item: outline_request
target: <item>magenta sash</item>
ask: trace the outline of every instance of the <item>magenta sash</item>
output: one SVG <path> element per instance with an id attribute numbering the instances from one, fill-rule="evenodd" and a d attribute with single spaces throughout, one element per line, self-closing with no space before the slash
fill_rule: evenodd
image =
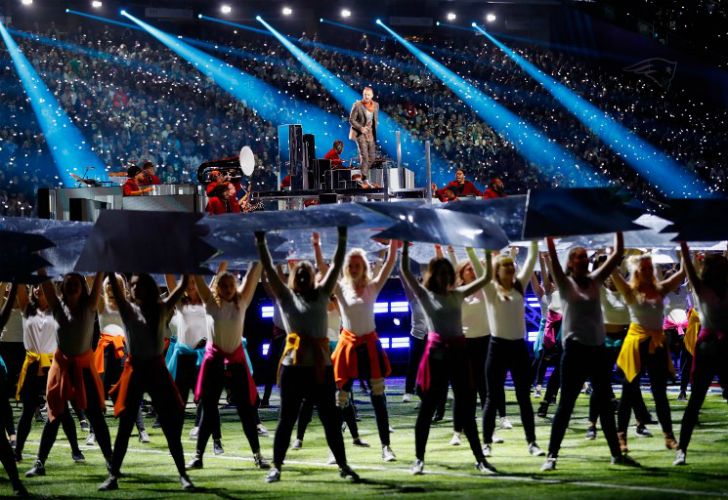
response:
<path id="1" fill-rule="evenodd" d="M 430 332 L 427 336 L 427 340 L 423 354 L 419 364 L 416 381 L 418 387 L 422 393 L 428 393 L 432 382 L 431 377 L 430 357 L 432 349 L 447 349 L 451 347 L 460 347 L 465 348 L 466 340 L 465 336 L 460 336 L 447 339 L 434 332 Z"/>
<path id="2" fill-rule="evenodd" d="M 250 406 L 255 406 L 258 397 L 257 390 L 251 371 L 246 358 L 242 343 L 238 347 L 233 353 L 225 353 L 217 346 L 210 342 L 207 346 L 201 365 L 195 390 L 195 402 L 199 402 L 203 393 L 203 382 L 212 363 L 217 362 L 222 360 L 226 366 L 232 364 L 240 364 L 244 366 L 247 377 L 247 381 Z"/>
<path id="3" fill-rule="evenodd" d="M 684 322 L 675 322 L 671 319 L 669 317 L 665 317 L 663 324 L 663 330 L 667 330 L 672 329 L 676 330 L 680 336 L 684 336 L 686 330 L 688 326 L 688 321 L 687 317 Z"/>
<path id="4" fill-rule="evenodd" d="M 548 351 L 556 345 L 556 339 L 558 332 L 555 323 L 562 321 L 562 314 L 549 309 L 547 313 L 542 344 L 544 351 Z"/>

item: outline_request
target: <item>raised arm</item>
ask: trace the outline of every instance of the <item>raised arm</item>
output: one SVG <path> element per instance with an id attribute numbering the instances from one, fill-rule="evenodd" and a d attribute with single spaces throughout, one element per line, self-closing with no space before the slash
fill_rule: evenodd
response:
<path id="1" fill-rule="evenodd" d="M 590 274 L 591 278 L 603 283 L 617 267 L 620 263 L 624 254 L 624 241 L 622 232 L 617 232 L 615 235 L 615 245 L 614 250 L 602 265 Z"/>
<path id="2" fill-rule="evenodd" d="M 517 278 L 521 283 L 523 291 L 525 289 L 534 271 L 536 262 L 538 255 L 538 245 L 537 241 L 531 241 L 525 263 L 522 269 L 518 274 Z"/>
<path id="3" fill-rule="evenodd" d="M 128 311 L 129 307 L 129 304 L 120 284 L 119 286 L 119 281 L 120 277 L 115 273 L 109 274 L 109 283 L 117 305 L 117 307 L 120 313 Z"/>
<path id="4" fill-rule="evenodd" d="M 0 331 L 4 328 L 9 318 L 14 305 L 19 286 L 17 283 L 12 283 L 7 299 L 0 312 Z"/>
<path id="5" fill-rule="evenodd" d="M 568 283 L 568 279 L 559 261 L 553 238 L 547 236 L 546 240 L 549 257 L 547 260 L 547 266 L 550 274 L 553 278 L 558 287 L 565 288 Z"/>
<path id="6" fill-rule="evenodd" d="M 409 246 L 409 242 L 404 241 L 402 245 L 402 255 L 400 261 L 400 275 L 408 288 L 418 298 L 426 295 L 426 290 L 412 273 L 410 269 Z"/>
<path id="7" fill-rule="evenodd" d="M 24 314 L 30 302 L 30 300 L 27 287 L 24 285 L 19 285 L 17 292 L 17 305 L 19 310 Z M 6 307 L 9 302 L 6 302 Z"/>
<path id="8" fill-rule="evenodd" d="M 374 278 L 373 283 L 375 286 L 378 293 L 381 290 L 391 274 L 395 265 L 397 257 L 397 250 L 400 243 L 396 240 L 391 240 L 390 243 L 386 259 L 377 276 Z"/>
<path id="9" fill-rule="evenodd" d="M 104 272 L 97 272 L 94 278 L 93 285 L 90 290 L 90 295 L 89 299 L 94 308 L 96 308 L 98 304 L 101 293 L 104 277 Z"/>
<path id="10" fill-rule="evenodd" d="M 207 288 L 212 289 L 214 289 L 216 285 L 218 277 L 227 271 L 227 265 L 228 267 L 227 261 L 222 261 L 218 266 L 218 268 L 215 274 L 210 281 L 209 287 Z"/>
<path id="11" fill-rule="evenodd" d="M 346 250 L 347 236 L 347 227 L 343 226 L 338 226 L 338 242 L 336 251 L 333 260 L 333 266 L 331 266 L 322 281 L 321 289 L 328 295 L 331 294 L 336 284 L 343 265 Z"/>
<path id="12" fill-rule="evenodd" d="M 545 293 L 545 289 L 544 288 L 539 281 L 536 276 L 536 273 L 534 272 L 531 277 L 531 285 L 534 292 L 539 298 L 543 297 Z M 542 276 L 544 272 L 542 269 Z"/>
<path id="13" fill-rule="evenodd" d="M 692 286 L 696 294 L 700 294 L 702 285 L 702 281 L 699 278 L 693 262 L 689 248 L 685 241 L 680 242 L 681 249 L 682 267 L 685 271 L 687 275 L 690 286 Z"/>
<path id="14" fill-rule="evenodd" d="M 318 232 L 313 232 L 311 240 L 314 251 L 316 266 L 321 274 L 324 275 L 328 270 L 328 265 L 325 260 L 321 249 L 320 242 L 320 236 Z"/>
<path id="15" fill-rule="evenodd" d="M 245 304 L 246 308 L 251 302 L 262 273 L 262 267 L 260 262 L 252 262 L 238 290 L 242 301 Z"/>
<path id="16" fill-rule="evenodd" d="M 447 250 L 449 260 L 453 267 L 453 269 L 457 269 L 458 267 L 458 260 L 455 251 L 454 247 L 452 245 L 448 245 Z"/>
<path id="17" fill-rule="evenodd" d="M 58 297 L 56 289 L 53 283 L 50 279 L 45 279 L 41 284 L 41 288 L 43 292 L 47 302 L 51 310 L 53 310 L 58 302 Z M 37 273 L 40 277 L 47 278 L 47 273 L 45 268 L 40 268 Z"/>
<path id="18" fill-rule="evenodd" d="M 467 296 L 471 295 L 483 287 L 491 280 L 493 271 L 492 260 L 492 255 L 490 251 L 486 251 L 486 272 L 471 283 L 461 286 L 457 290 Z"/>
<path id="19" fill-rule="evenodd" d="M 265 272 L 273 295 L 277 298 L 285 294 L 288 289 L 282 280 L 275 268 L 267 244 L 264 231 L 259 231 L 255 233 L 257 245 L 260 257 L 260 261 Z"/>
<path id="20" fill-rule="evenodd" d="M 206 303 L 209 301 L 212 295 L 211 291 L 208 285 L 203 276 L 198 275 L 194 275 L 193 277 L 200 297 L 203 302 Z"/>
<path id="21" fill-rule="evenodd" d="M 182 280 L 176 287 L 172 289 L 168 289 L 168 294 L 166 298 L 162 301 L 169 310 L 173 309 L 174 307 L 182 297 L 186 290 L 187 286 L 189 282 L 189 275 L 184 274 Z"/>
<path id="22" fill-rule="evenodd" d="M 681 257 L 681 265 L 679 270 L 667 279 L 663 280 L 658 283 L 658 288 L 663 295 L 666 295 L 677 290 L 684 281 L 686 275 L 686 271 L 683 259 Z"/>
<path id="23" fill-rule="evenodd" d="M 623 297 L 627 303 L 633 303 L 635 298 L 633 291 L 629 284 L 624 277 L 618 267 L 612 271 L 612 275 L 611 273 L 612 281 L 617 289 Z"/>
<path id="24" fill-rule="evenodd" d="M 476 277 L 480 277 L 484 275 L 485 271 L 473 248 L 471 247 L 467 247 L 466 252 Z M 487 259 L 487 251 L 485 255 Z"/>

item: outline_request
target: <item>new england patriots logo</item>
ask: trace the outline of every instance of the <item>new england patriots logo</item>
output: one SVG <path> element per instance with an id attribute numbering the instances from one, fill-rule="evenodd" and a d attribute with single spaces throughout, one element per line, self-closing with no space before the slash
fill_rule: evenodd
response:
<path id="1" fill-rule="evenodd" d="M 664 89 L 669 89 L 676 72 L 677 63 L 678 62 L 656 57 L 646 59 L 629 66 L 623 68 L 624 71 L 633 73 L 648 78 Z"/>

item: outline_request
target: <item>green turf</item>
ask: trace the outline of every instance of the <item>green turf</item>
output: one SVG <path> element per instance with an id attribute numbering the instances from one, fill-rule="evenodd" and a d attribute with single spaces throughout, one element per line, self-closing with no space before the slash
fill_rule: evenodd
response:
<path id="1" fill-rule="evenodd" d="M 389 400 L 391 423 L 395 430 L 392 436 L 392 447 L 399 460 L 388 465 L 381 461 L 376 428 L 368 398 L 357 393 L 362 437 L 373 445 L 369 449 L 353 448 L 346 433 L 347 451 L 350 463 L 363 479 L 362 484 L 350 484 L 339 478 L 335 466 L 324 466 L 328 455 L 322 430 L 316 418 L 309 428 L 302 450 L 289 451 L 281 482 L 269 485 L 264 482 L 265 472 L 255 469 L 241 428 L 232 412 L 223 412 L 223 440 L 225 454 L 216 458 L 208 445 L 204 469 L 190 474 L 197 487 L 196 498 L 276 498 L 281 496 L 341 498 L 396 496 L 439 498 L 495 496 L 499 497 L 620 498 L 666 498 L 698 496 L 728 496 L 728 409 L 724 400 L 717 395 L 709 395 L 701 415 L 701 424 L 696 430 L 685 467 L 672 467 L 674 452 L 665 449 L 659 425 L 650 425 L 654 438 L 634 438 L 634 426 L 630 430 L 630 455 L 643 465 L 638 469 L 610 466 L 608 449 L 601 433 L 596 441 L 585 441 L 587 398 L 581 395 L 561 452 L 557 471 L 546 474 L 539 471 L 543 458 L 529 457 L 518 417 L 514 392 L 508 391 L 508 412 L 515 428 L 497 431 L 507 442 L 494 445 L 494 456 L 489 460 L 500 470 L 497 476 L 482 477 L 473 468 L 474 460 L 464 436 L 460 447 L 448 446 L 452 433 L 449 418 L 433 427 L 429 438 L 425 476 L 410 476 L 409 467 L 414 459 L 414 439 L 415 403 L 401 404 L 401 385 L 392 383 Z M 32 494 L 60 498 L 161 498 L 181 494 L 174 467 L 161 431 L 149 428 L 153 443 L 142 445 L 133 436 L 123 468 L 125 475 L 117 492 L 101 493 L 95 490 L 106 474 L 98 447 L 84 447 L 85 434 L 79 436 L 88 462 L 78 465 L 71 463 L 69 447 L 62 433 L 47 462 L 47 476 L 23 480 Z M 20 468 L 21 474 L 31 467 L 42 425 L 35 423 Z M 551 420 L 537 418 L 537 435 L 542 448 L 547 448 Z M 685 403 L 677 403 L 672 392 L 670 398 L 677 435 Z M 272 432 L 275 427 L 276 408 L 260 410 L 264 422 Z M 188 418 L 184 433 L 184 447 L 188 456 L 194 451 L 194 442 L 187 437 L 192 423 Z M 265 457 L 272 456 L 272 433 L 261 441 Z M 11 493 L 8 481 L 0 482 L 0 496 Z M 108 418 L 113 435 L 115 435 L 115 419 Z M 648 406 L 652 406 L 651 396 L 644 394 Z"/>

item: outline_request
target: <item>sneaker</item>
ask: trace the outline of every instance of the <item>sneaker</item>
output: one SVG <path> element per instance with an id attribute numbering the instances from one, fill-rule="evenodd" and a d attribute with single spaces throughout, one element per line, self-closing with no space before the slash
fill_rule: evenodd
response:
<path id="1" fill-rule="evenodd" d="M 384 462 L 391 462 L 396 461 L 396 457 L 394 453 L 389 445 L 387 445 L 382 447 L 382 458 Z"/>
<path id="2" fill-rule="evenodd" d="M 270 463 L 266 461 L 266 460 L 262 455 L 260 452 L 253 454 L 254 462 L 255 466 L 260 469 L 269 469 L 270 467 Z"/>
<path id="3" fill-rule="evenodd" d="M 537 416 L 541 418 L 546 418 L 548 410 L 549 404 L 548 402 L 542 401 L 539 405 L 537 412 Z"/>
<path id="4" fill-rule="evenodd" d="M 90 430 L 90 427 L 87 420 L 84 419 L 79 422 L 80 427 L 82 431 L 87 432 Z"/>
<path id="5" fill-rule="evenodd" d="M 36 460 L 34 466 L 24 474 L 27 477 L 45 476 L 46 472 L 44 465 L 44 463 L 39 460 Z"/>
<path id="6" fill-rule="evenodd" d="M 686 453 L 682 450 L 678 449 L 676 453 L 676 456 L 674 461 L 673 462 L 673 466 L 679 466 L 686 465 Z"/>
<path id="7" fill-rule="evenodd" d="M 424 461 L 422 460 L 417 459 L 413 465 L 411 469 L 411 473 L 414 475 L 420 475 L 424 474 Z"/>
<path id="8" fill-rule="evenodd" d="M 140 431 L 139 432 L 139 441 L 144 444 L 150 443 L 150 437 L 148 433 L 144 430 Z"/>
<path id="9" fill-rule="evenodd" d="M 624 454 L 618 457 L 611 457 L 611 465 L 619 465 L 633 467 L 640 467 L 639 463 L 629 456 Z"/>
<path id="10" fill-rule="evenodd" d="M 432 419 L 432 423 L 435 424 L 439 423 L 440 422 L 444 419 L 444 415 L 440 414 L 435 414 Z"/>
<path id="11" fill-rule="evenodd" d="M 635 429 L 635 433 L 637 437 L 644 437 L 646 438 L 653 437 L 653 435 L 646 426 L 642 424 L 638 424 Z"/>
<path id="12" fill-rule="evenodd" d="M 354 446 L 363 447 L 367 448 L 371 445 L 367 442 L 358 437 L 352 440 L 354 441 L 352 442 Z"/>
<path id="13" fill-rule="evenodd" d="M 85 444 L 88 446 L 94 446 L 96 442 L 95 435 L 93 432 L 91 432 L 86 439 Z"/>
<path id="14" fill-rule="evenodd" d="M 492 439 L 492 443 L 499 444 L 506 442 L 504 440 L 504 439 L 495 433 L 493 433 L 491 439 Z"/>
<path id="15" fill-rule="evenodd" d="M 337 461 L 334 455 L 330 452 L 326 463 L 328 464 L 326 465 L 333 465 L 337 464 Z"/>
<path id="16" fill-rule="evenodd" d="M 492 455 L 492 451 L 491 444 L 483 444 L 482 449 L 482 450 L 484 457 L 491 457 Z"/>
<path id="17" fill-rule="evenodd" d="M 512 424 L 508 418 L 504 416 L 500 418 L 500 428 L 505 430 L 509 430 L 513 428 Z"/>
<path id="18" fill-rule="evenodd" d="M 118 481 L 115 476 L 110 474 L 107 478 L 98 488 L 99 491 L 107 491 L 118 490 Z"/>
<path id="19" fill-rule="evenodd" d="M 220 455 L 224 454 L 224 450 L 220 439 L 214 439 L 213 442 L 213 451 L 215 455 Z"/>
<path id="20" fill-rule="evenodd" d="M 194 457 L 186 464 L 186 468 L 187 470 L 196 469 L 202 469 L 203 467 L 203 460 L 202 456 L 204 455 L 198 451 L 196 451 Z"/>
<path id="21" fill-rule="evenodd" d="M 71 457 L 75 464 L 76 463 L 81 463 L 85 462 L 85 457 L 81 450 L 76 450 L 71 452 Z"/>
<path id="22" fill-rule="evenodd" d="M 669 432 L 671 433 L 665 433 L 665 445 L 668 450 L 677 450 L 679 446 L 678 443 L 675 438 L 673 433 Z"/>
<path id="23" fill-rule="evenodd" d="M 553 471 L 556 470 L 556 457 L 548 457 L 544 463 L 542 465 L 540 470 L 543 472 Z"/>
<path id="24" fill-rule="evenodd" d="M 533 442 L 528 445 L 528 453 L 532 456 L 544 456 L 547 454 L 535 443 L 537 442 Z"/>
<path id="25" fill-rule="evenodd" d="M 460 437 L 460 433 L 458 432 L 454 432 L 452 437 L 449 443 L 449 445 L 454 446 L 459 446 L 461 443 Z"/>
<path id="26" fill-rule="evenodd" d="M 280 478 L 281 474 L 279 469 L 275 467 L 272 467 L 266 476 L 265 480 L 267 483 L 271 483 L 280 481 Z"/>
<path id="27" fill-rule="evenodd" d="M 189 477 L 185 474 L 182 474 L 179 479 L 182 489 L 186 491 L 190 491 L 195 489 L 194 485 Z"/>
<path id="28" fill-rule="evenodd" d="M 402 403 L 408 403 L 412 401 L 413 397 L 413 395 L 409 393 L 405 393 L 402 398 Z"/>
<path id="29" fill-rule="evenodd" d="M 587 429 L 586 433 L 585 438 L 587 440 L 595 440 L 597 436 L 597 430 L 595 426 L 591 426 Z"/>
<path id="30" fill-rule="evenodd" d="M 495 474 L 497 471 L 492 465 L 487 462 L 484 458 L 482 462 L 480 462 L 476 463 L 475 468 L 480 472 L 484 474 Z"/>
<path id="31" fill-rule="evenodd" d="M 625 432 L 617 432 L 618 442 L 619 443 L 620 451 L 624 454 L 628 452 L 627 437 Z"/>
<path id="32" fill-rule="evenodd" d="M 537 399 L 542 397 L 542 386 L 539 385 L 535 387 L 534 394 Z"/>
<path id="33" fill-rule="evenodd" d="M 199 427 L 196 426 L 192 428 L 189 434 L 189 436 L 191 439 L 195 439 L 198 437 L 199 433 Z"/>
<path id="34" fill-rule="evenodd" d="M 302 449 L 303 445 L 303 441 L 300 439 L 295 439 L 292 444 L 291 447 L 293 450 L 298 450 Z"/>
<path id="35" fill-rule="evenodd" d="M 261 423 L 260 423 L 258 424 L 257 425 L 257 431 L 258 435 L 266 437 L 270 434 L 269 433 L 266 427 Z"/>
<path id="36" fill-rule="evenodd" d="M 348 479 L 353 482 L 359 482 L 360 478 L 358 474 L 353 471 L 347 464 L 339 468 L 339 473 L 341 478 Z"/>
<path id="37" fill-rule="evenodd" d="M 680 402 L 686 402 L 687 400 L 687 396 L 685 391 L 681 391 L 678 396 L 677 401 Z"/>

